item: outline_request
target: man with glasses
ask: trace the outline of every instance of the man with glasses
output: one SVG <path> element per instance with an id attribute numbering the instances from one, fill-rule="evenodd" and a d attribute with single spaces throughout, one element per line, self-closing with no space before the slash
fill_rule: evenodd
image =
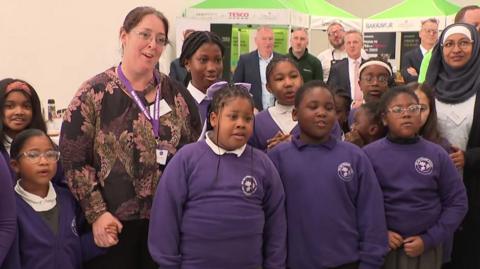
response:
<path id="1" fill-rule="evenodd" d="M 331 47 L 323 51 L 317 56 L 321 63 L 323 71 L 323 79 L 326 83 L 329 77 L 331 66 L 337 62 L 347 57 L 347 54 L 345 50 L 344 41 L 345 30 L 342 24 L 338 22 L 333 22 L 328 26 L 327 31 L 328 39 Z M 362 48 L 361 53 L 364 59 L 368 58 L 366 53 Z"/>
<path id="2" fill-rule="evenodd" d="M 401 72 L 406 84 L 407 83 L 417 81 L 421 63 L 425 54 L 433 48 L 438 39 L 438 20 L 435 18 L 431 18 L 422 22 L 421 27 L 419 34 L 420 40 L 420 46 L 407 52 L 404 56 L 401 63 Z"/>

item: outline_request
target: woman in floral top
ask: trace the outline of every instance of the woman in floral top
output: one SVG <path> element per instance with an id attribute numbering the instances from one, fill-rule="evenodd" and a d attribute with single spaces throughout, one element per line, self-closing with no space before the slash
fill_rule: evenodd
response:
<path id="1" fill-rule="evenodd" d="M 60 148 L 67 181 L 71 190 L 80 203 L 92 228 L 96 244 L 102 247 L 113 246 L 109 248 L 106 255 L 97 258 L 88 264 L 86 268 L 156 268 L 148 252 L 147 245 L 148 222 L 153 195 L 162 172 L 167 162 L 180 147 L 197 139 L 201 128 L 195 101 L 185 89 L 154 68 L 167 42 L 168 30 L 168 22 L 164 15 L 151 7 L 137 7 L 128 14 L 120 31 L 120 36 L 123 52 L 122 63 L 117 67 L 113 67 L 83 83 L 68 108 L 61 131 Z"/>

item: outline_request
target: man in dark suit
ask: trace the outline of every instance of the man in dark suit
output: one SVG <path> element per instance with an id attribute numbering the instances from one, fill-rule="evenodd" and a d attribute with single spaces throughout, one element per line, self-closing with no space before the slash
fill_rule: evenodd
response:
<path id="1" fill-rule="evenodd" d="M 419 47 L 412 49 L 406 53 L 403 57 L 401 64 L 401 72 L 404 79 L 405 83 L 416 82 L 418 79 L 418 75 L 420 71 L 420 68 L 423 57 L 427 52 L 433 48 L 438 39 L 438 22 L 436 18 L 432 18 L 424 21 L 422 23 L 421 29 L 419 33 L 420 41 Z"/>
<path id="2" fill-rule="evenodd" d="M 344 42 L 347 55 L 347 58 L 337 61 L 331 68 L 329 78 L 327 84 L 334 90 L 337 88 L 345 89 L 353 101 L 352 106 L 359 106 L 363 101 L 363 95 L 358 84 L 359 78 L 359 72 L 358 74 L 359 67 L 363 60 L 361 56 L 361 51 L 363 47 L 363 36 L 358 30 L 352 30 L 345 33 L 344 38 Z"/>
<path id="3" fill-rule="evenodd" d="M 255 37 L 255 41 L 257 48 L 257 50 L 251 52 L 240 56 L 238 63 L 233 76 L 234 82 L 244 82 L 252 84 L 250 92 L 253 96 L 256 109 L 260 111 L 273 105 L 274 99 L 273 95 L 266 89 L 266 67 L 273 57 L 280 57 L 283 55 L 273 52 L 274 40 L 274 35 L 272 29 L 266 26 L 263 26 L 258 28 Z"/>

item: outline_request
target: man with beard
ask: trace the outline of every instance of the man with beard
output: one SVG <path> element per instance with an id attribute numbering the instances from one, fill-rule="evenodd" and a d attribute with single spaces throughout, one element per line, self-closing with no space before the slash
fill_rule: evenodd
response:
<path id="1" fill-rule="evenodd" d="M 327 49 L 322 52 L 317 56 L 321 63 L 323 71 L 323 80 L 327 82 L 329 77 L 331 66 L 337 62 L 347 57 L 344 45 L 344 39 L 345 31 L 343 25 L 337 22 L 333 22 L 328 26 L 327 31 L 328 39 L 331 47 Z M 368 58 L 366 53 L 362 48 L 361 53 L 364 59 Z"/>

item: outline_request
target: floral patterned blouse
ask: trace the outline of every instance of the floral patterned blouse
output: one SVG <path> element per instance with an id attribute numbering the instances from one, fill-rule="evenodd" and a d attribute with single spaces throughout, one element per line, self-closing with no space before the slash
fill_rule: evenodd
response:
<path id="1" fill-rule="evenodd" d="M 156 162 L 157 141 L 154 136 L 152 126 L 133 99 L 126 94 L 127 90 L 120 81 L 116 73 L 117 68 L 113 67 L 85 82 L 78 91 L 67 109 L 61 131 L 60 148 L 66 179 L 73 194 L 80 203 L 90 224 L 107 210 L 121 220 L 148 219 L 155 190 L 164 167 Z M 200 133 L 201 126 L 195 102 L 186 89 L 171 80 L 165 74 L 161 74 L 161 95 L 172 111 L 160 116 L 158 143 L 162 148 L 168 150 L 168 162 L 181 146 L 196 141 Z M 139 97 L 146 101 L 140 92 Z"/>

